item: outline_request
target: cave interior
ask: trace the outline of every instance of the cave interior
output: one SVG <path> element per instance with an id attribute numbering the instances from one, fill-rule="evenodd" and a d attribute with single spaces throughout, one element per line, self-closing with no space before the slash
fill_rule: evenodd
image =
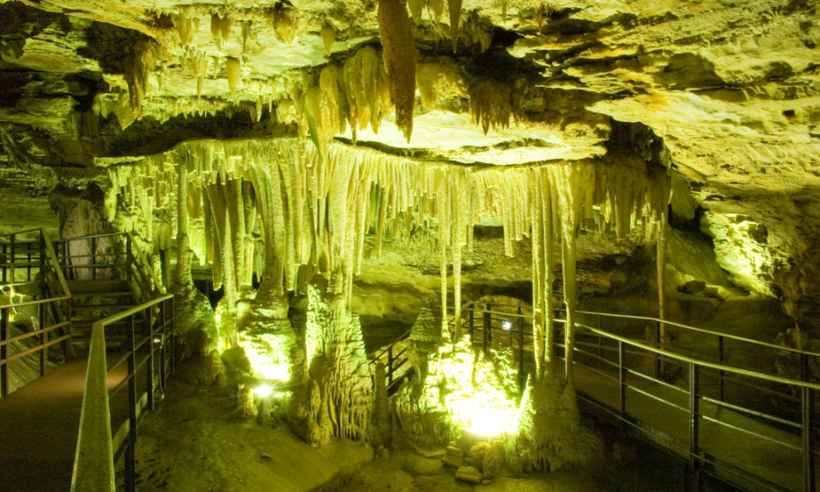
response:
<path id="1" fill-rule="evenodd" d="M 811 0 L 0 0 L 0 491 L 438 491 L 814 491 L 820 430 L 820 133 L 820 5 Z"/>

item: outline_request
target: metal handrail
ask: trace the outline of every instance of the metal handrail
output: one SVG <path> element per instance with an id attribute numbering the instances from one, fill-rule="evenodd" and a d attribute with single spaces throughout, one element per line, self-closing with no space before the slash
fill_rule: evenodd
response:
<path id="1" fill-rule="evenodd" d="M 134 490 L 134 475 L 133 471 L 134 457 L 133 448 L 136 435 L 135 361 L 134 315 L 145 312 L 144 322 L 151 331 L 149 335 L 150 359 L 148 406 L 153 407 L 153 328 L 150 312 L 156 305 L 161 307 L 163 331 L 167 328 L 167 312 L 162 310 L 163 303 L 174 299 L 174 295 L 167 294 L 112 315 L 93 323 L 84 391 L 71 485 L 71 492 L 82 492 L 115 491 L 115 454 L 112 430 L 107 379 L 110 369 L 107 363 L 105 332 L 107 326 L 131 317 L 130 334 L 129 387 L 128 456 L 126 460 L 126 483 L 129 490 Z M 172 368 L 175 351 L 174 333 L 172 328 Z M 164 372 L 164 354 L 160 366 Z M 172 311 L 171 322 L 175 321 L 175 315 Z"/>
<path id="2" fill-rule="evenodd" d="M 649 316 L 630 315 L 613 313 L 598 312 L 578 310 L 576 313 L 581 314 L 614 318 L 633 319 L 637 320 L 650 321 L 676 327 L 683 329 L 725 338 L 761 346 L 773 349 L 812 356 L 816 357 L 820 357 L 820 352 L 816 352 L 779 345 L 759 340 L 744 337 L 724 332 L 695 327 L 674 321 L 664 320 Z"/>
<path id="3" fill-rule="evenodd" d="M 646 344 L 641 342 L 580 323 L 576 321 L 575 326 L 584 328 L 598 335 L 618 341 L 656 354 L 665 357 L 683 362 L 689 364 L 693 364 L 710 369 L 732 373 L 747 377 L 764 380 L 770 382 L 815 390 L 820 390 L 820 384 L 772 375 L 760 372 L 708 361 L 697 359 Z"/>

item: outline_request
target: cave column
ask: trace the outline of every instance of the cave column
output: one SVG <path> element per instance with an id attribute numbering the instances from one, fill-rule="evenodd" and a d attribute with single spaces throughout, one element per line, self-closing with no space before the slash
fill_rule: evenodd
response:
<path id="1" fill-rule="evenodd" d="M 576 293 L 576 247 L 574 234 L 569 233 L 565 233 L 562 239 L 562 263 L 564 287 L 564 301 L 566 310 L 565 333 L 565 374 L 568 382 L 572 383 L 574 374 L 573 367 L 574 360 Z"/>
<path id="2" fill-rule="evenodd" d="M 658 347 L 663 348 L 665 344 L 665 320 L 666 316 L 665 311 L 665 269 L 666 247 L 666 235 L 667 209 L 664 207 L 661 211 L 658 225 L 657 226 L 657 241 L 656 245 L 657 249 L 656 261 L 657 279 L 658 303 L 658 319 L 659 317 L 657 336 Z"/>
<path id="3" fill-rule="evenodd" d="M 189 229 L 189 216 L 187 203 L 188 199 L 188 173 L 185 165 L 179 164 L 177 168 L 177 259 L 175 283 L 178 290 L 186 290 L 191 288 L 193 284 L 190 262 L 190 252 L 188 231 Z"/>

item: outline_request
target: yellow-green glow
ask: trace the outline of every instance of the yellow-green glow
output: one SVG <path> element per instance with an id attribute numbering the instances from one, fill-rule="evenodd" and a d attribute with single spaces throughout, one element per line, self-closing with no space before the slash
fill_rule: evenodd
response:
<path id="1" fill-rule="evenodd" d="M 515 400 L 509 396 L 502 378 L 506 375 L 499 375 L 494 369 L 492 364 L 472 352 L 467 337 L 454 345 L 445 344 L 431 360 L 423 397 L 427 405 L 434 407 L 444 407 L 452 420 L 462 431 L 481 437 L 495 437 L 516 432 L 519 425 L 519 410 Z"/>
<path id="2" fill-rule="evenodd" d="M 286 340 L 284 336 L 272 334 L 264 334 L 251 337 L 242 337 L 238 343 L 244 350 L 255 376 L 262 380 L 281 383 L 289 382 L 290 372 Z"/>
<path id="3" fill-rule="evenodd" d="M 263 384 L 257 386 L 253 388 L 254 395 L 258 398 L 264 399 L 270 397 L 273 393 L 273 387 L 267 384 Z"/>

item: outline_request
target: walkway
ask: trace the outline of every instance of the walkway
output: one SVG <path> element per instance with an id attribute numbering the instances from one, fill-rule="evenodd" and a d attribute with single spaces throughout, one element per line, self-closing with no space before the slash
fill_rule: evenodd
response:
<path id="1" fill-rule="evenodd" d="M 10 395 L 7 400 L 0 401 L 0 464 L 0 481 L 5 492 L 52 492 L 69 490 L 79 425 L 80 412 L 85 386 L 85 375 L 87 362 L 84 358 L 65 365 L 50 372 Z M 120 422 L 127 420 L 128 412 L 127 398 L 118 397 L 111 400 L 112 422 Z M 124 378 L 126 373 L 124 368 L 108 378 L 108 390 L 113 390 Z M 109 355 L 111 361 L 117 356 Z"/>

